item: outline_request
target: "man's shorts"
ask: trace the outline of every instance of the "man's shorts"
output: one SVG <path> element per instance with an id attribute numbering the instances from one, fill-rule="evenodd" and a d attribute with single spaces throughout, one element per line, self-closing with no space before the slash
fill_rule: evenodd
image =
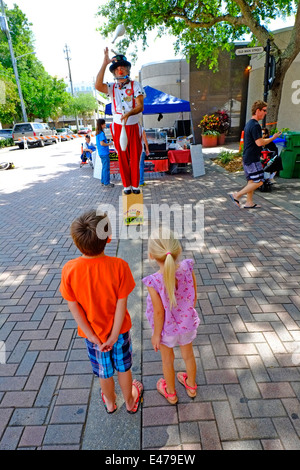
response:
<path id="1" fill-rule="evenodd" d="M 121 372 L 125 372 L 131 368 L 132 364 L 132 346 L 129 331 L 123 334 L 120 334 L 117 341 L 113 346 L 112 351 L 101 352 L 96 344 L 92 343 L 86 339 L 86 344 L 89 358 L 92 365 L 93 373 L 100 378 L 108 378 L 113 376 L 115 371 Z"/>
<path id="2" fill-rule="evenodd" d="M 249 181 L 253 181 L 254 183 L 258 183 L 262 181 L 264 181 L 264 171 L 261 162 L 256 162 L 248 165 L 244 164 L 243 165 L 246 178 Z"/>

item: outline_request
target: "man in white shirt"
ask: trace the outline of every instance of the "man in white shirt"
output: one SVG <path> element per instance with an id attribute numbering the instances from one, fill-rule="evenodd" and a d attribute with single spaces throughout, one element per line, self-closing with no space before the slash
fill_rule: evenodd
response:
<path id="1" fill-rule="evenodd" d="M 120 172 L 125 194 L 130 194 L 132 192 L 136 194 L 140 194 L 139 185 L 140 175 L 139 170 L 140 160 L 142 152 L 142 130 L 139 123 L 141 114 L 144 108 L 144 99 L 145 93 L 140 83 L 131 80 L 129 75 L 131 66 L 124 55 L 119 54 L 110 59 L 108 48 L 104 49 L 104 60 L 96 79 L 95 88 L 99 91 L 108 95 L 112 100 L 112 104 L 113 122 L 111 126 L 111 131 L 113 138 L 115 147 L 118 153 Z M 109 69 L 113 75 L 116 83 L 103 83 L 106 66 L 111 63 Z M 120 140 L 123 122 L 125 123 L 125 129 L 127 136 L 127 146 L 125 150 L 121 149 Z"/>

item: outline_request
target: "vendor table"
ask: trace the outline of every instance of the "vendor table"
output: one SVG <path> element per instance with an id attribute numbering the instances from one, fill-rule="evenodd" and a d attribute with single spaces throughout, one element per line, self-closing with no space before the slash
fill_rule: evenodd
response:
<path id="1" fill-rule="evenodd" d="M 168 157 L 169 163 L 191 163 L 191 154 L 189 149 L 185 150 L 184 149 L 182 150 L 169 150 L 168 153 Z"/>

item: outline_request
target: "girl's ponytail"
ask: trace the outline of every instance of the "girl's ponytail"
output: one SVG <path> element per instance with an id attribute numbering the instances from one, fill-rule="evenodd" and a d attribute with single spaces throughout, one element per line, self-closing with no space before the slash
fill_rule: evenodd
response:
<path id="1" fill-rule="evenodd" d="M 165 258 L 163 275 L 164 283 L 169 299 L 170 305 L 170 309 L 171 309 L 177 305 L 176 299 L 175 295 L 176 281 L 175 275 L 176 269 L 175 261 L 171 253 L 172 252 L 168 252 Z"/>
<path id="2" fill-rule="evenodd" d="M 164 283 L 168 296 L 170 304 L 170 310 L 177 304 L 175 295 L 176 281 L 175 272 L 176 274 L 176 261 L 181 252 L 181 246 L 179 241 L 174 236 L 173 232 L 165 227 L 161 227 L 150 235 L 148 245 L 148 253 L 156 260 L 164 263 L 163 277 Z"/>

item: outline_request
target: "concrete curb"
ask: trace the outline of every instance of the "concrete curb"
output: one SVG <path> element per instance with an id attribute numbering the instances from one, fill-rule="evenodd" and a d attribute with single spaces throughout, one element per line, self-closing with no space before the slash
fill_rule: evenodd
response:
<path id="1" fill-rule="evenodd" d="M 100 402 L 100 389 L 98 380 L 94 378 L 85 430 L 82 443 L 82 450 L 140 450 L 141 446 L 141 407 L 135 415 L 129 415 L 126 410 L 121 392 L 117 381 L 117 377 L 115 376 L 118 409 L 113 415 L 108 415 Z M 136 287 L 128 299 L 128 309 L 130 313 L 132 321 L 132 328 L 133 362 L 132 373 L 134 378 L 141 380 L 142 330 L 142 288 L 141 284 L 142 272 L 142 241 L 126 239 L 122 236 L 127 228 L 123 226 L 118 245 L 117 256 L 128 262 L 136 283 Z M 101 421 L 101 428 L 106 431 L 99 435 L 99 424 Z"/>

